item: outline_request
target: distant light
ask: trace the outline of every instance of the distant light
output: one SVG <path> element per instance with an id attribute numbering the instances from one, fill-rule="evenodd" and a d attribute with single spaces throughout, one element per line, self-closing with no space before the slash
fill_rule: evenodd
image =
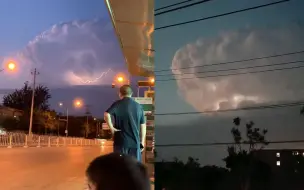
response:
<path id="1" fill-rule="evenodd" d="M 59 106 L 63 106 L 63 102 L 62 104 L 60 101 Z"/>
<path id="2" fill-rule="evenodd" d="M 10 70 L 14 70 L 16 66 L 15 63 L 11 62 L 8 64 L 8 69 Z"/>
<path id="3" fill-rule="evenodd" d="M 280 153 L 278 151 L 276 154 L 276 157 L 280 157 Z"/>
<path id="4" fill-rule="evenodd" d="M 74 106 L 80 108 L 78 107 L 82 107 L 83 103 L 82 99 L 78 99 L 78 98 L 74 100 Z"/>
<path id="5" fill-rule="evenodd" d="M 280 161 L 277 161 L 276 164 L 278 166 L 280 166 Z"/>
<path id="6" fill-rule="evenodd" d="M 154 83 L 155 81 L 154 77 L 153 79 L 152 77 L 150 80 L 151 83 Z"/>

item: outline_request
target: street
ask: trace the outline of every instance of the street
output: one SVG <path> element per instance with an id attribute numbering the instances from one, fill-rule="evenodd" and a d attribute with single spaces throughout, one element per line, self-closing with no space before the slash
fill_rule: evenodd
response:
<path id="1" fill-rule="evenodd" d="M 16 148 L 8 149 L 6 148 L 0 149 L 0 173 L 1 171 L 0 183 L 1 189 L 8 190 L 42 190 L 40 189 L 49 190 L 83 190 L 85 186 L 85 170 L 90 161 L 99 155 L 108 153 L 112 151 L 111 147 L 104 148 L 98 147 L 55 147 L 53 148 Z"/>

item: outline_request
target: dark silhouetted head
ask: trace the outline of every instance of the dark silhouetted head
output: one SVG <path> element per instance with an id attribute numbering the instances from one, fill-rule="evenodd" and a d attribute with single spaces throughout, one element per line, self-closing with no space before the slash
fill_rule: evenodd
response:
<path id="1" fill-rule="evenodd" d="M 125 189 L 132 190 L 150 190 L 150 184 L 148 175 L 145 166 L 137 161 L 132 157 L 127 156 L 114 153 L 98 157 L 91 162 L 88 167 L 86 173 L 88 180 L 89 188 L 92 190 L 127 190 Z"/>
<path id="2" fill-rule="evenodd" d="M 131 89 L 130 85 L 124 85 L 122 86 L 121 86 L 119 90 L 119 94 L 120 98 L 129 97 L 131 97 L 133 93 L 132 88 Z"/>

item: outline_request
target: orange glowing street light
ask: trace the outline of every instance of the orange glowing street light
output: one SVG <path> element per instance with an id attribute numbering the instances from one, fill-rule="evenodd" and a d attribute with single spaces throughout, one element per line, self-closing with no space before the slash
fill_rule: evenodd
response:
<path id="1" fill-rule="evenodd" d="M 6 68 L 0 69 L 0 72 L 5 70 L 12 71 L 16 70 L 16 63 L 12 61 L 9 61 L 9 63 L 8 61 L 5 67 Z"/>
<path id="2" fill-rule="evenodd" d="M 121 77 L 117 77 L 117 81 L 121 83 L 124 81 L 124 78 L 120 76 Z"/>
<path id="3" fill-rule="evenodd" d="M 82 100 L 78 99 L 74 100 L 74 106 L 77 107 L 81 107 L 82 105 Z"/>
<path id="4" fill-rule="evenodd" d="M 7 66 L 8 69 L 11 70 L 15 70 L 16 66 L 17 65 L 13 62 L 9 62 Z"/>
<path id="5" fill-rule="evenodd" d="M 152 85 L 155 81 L 155 79 L 154 78 L 150 78 L 150 83 L 152 83 Z"/>

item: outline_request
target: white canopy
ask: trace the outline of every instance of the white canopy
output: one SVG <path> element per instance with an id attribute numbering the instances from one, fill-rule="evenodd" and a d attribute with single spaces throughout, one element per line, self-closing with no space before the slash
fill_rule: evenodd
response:
<path id="1" fill-rule="evenodd" d="M 105 0 L 107 6 L 112 19 L 113 25 L 117 34 L 128 69 L 131 75 L 136 76 L 143 76 L 147 77 L 153 75 L 154 67 L 154 49 L 152 37 L 154 29 L 154 0 Z"/>

